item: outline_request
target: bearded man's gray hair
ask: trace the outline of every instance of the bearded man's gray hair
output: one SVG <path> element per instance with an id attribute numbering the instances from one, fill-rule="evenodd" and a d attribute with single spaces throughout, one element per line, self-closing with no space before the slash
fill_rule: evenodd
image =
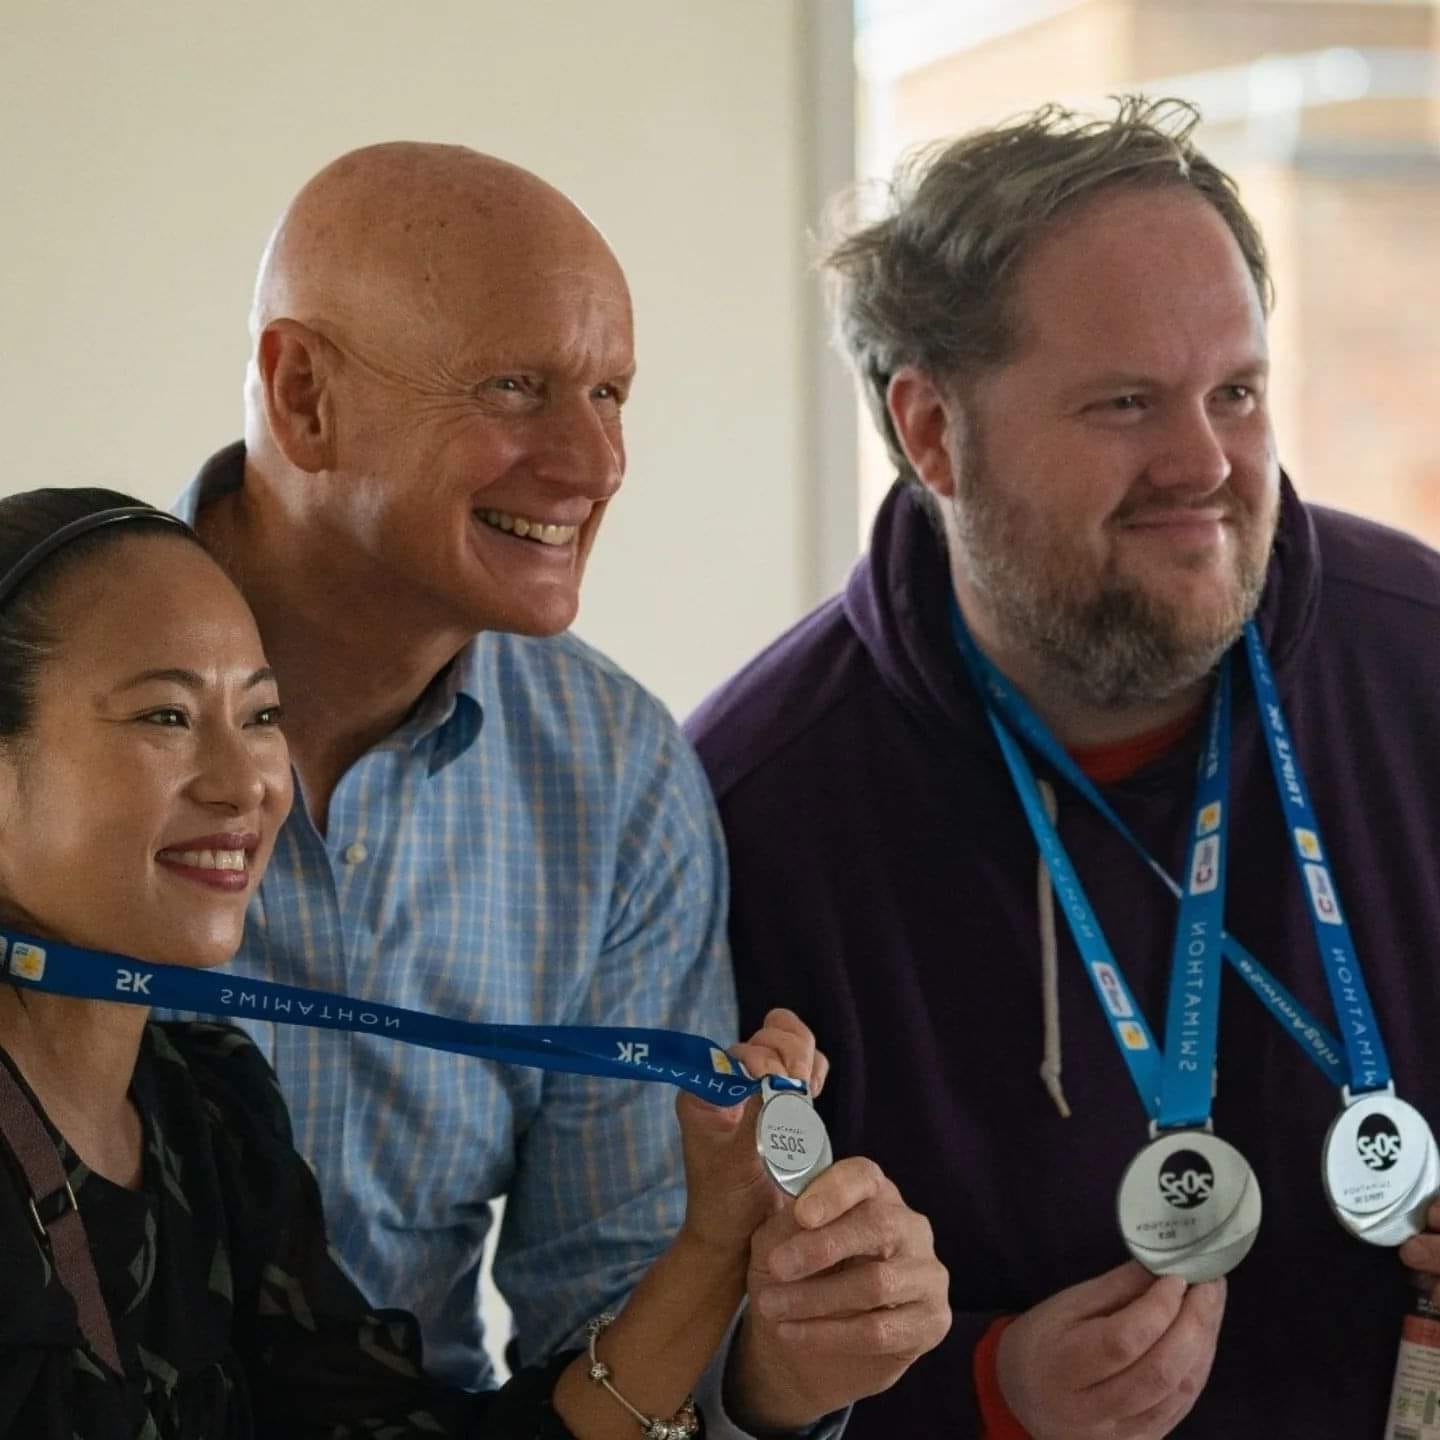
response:
<path id="1" fill-rule="evenodd" d="M 1006 124 L 922 148 L 903 161 L 890 185 L 890 208 L 883 217 L 835 240 L 825 257 L 837 338 L 860 376 L 866 401 L 901 477 L 915 482 L 886 410 L 886 390 L 895 370 L 911 364 L 938 380 L 961 384 L 1012 356 L 1019 344 L 1011 304 L 1014 277 L 1025 255 L 1065 210 L 1107 188 L 1190 188 L 1211 203 L 1234 234 L 1267 314 L 1274 298 L 1263 241 L 1231 178 L 1194 147 L 1190 138 L 1201 117 L 1195 107 L 1181 99 L 1120 97 L 1113 119 L 1096 119 L 1050 104 Z"/>

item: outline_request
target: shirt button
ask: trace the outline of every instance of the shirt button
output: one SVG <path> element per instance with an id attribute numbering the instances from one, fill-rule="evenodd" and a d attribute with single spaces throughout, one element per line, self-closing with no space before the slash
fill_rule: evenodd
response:
<path id="1" fill-rule="evenodd" d="M 343 858 L 346 863 L 352 865 L 361 863 L 368 858 L 368 847 L 362 842 L 356 841 L 347 846 L 343 853 Z"/>

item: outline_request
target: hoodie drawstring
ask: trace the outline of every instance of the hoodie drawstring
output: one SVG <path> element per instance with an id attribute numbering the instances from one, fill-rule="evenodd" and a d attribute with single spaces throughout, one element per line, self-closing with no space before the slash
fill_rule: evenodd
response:
<path id="1" fill-rule="evenodd" d="M 1071 1113 L 1061 1084 L 1062 1042 L 1058 981 L 1058 952 L 1054 895 L 1050 873 L 1042 852 L 1037 859 L 1038 926 L 1040 939 L 1044 1046 L 1044 1055 L 1038 1072 L 1061 1118 L 1069 1118 Z M 1053 824 L 1058 820 L 1058 803 L 1054 789 L 1047 781 L 1039 780 L 1038 785 L 1046 812 Z"/>

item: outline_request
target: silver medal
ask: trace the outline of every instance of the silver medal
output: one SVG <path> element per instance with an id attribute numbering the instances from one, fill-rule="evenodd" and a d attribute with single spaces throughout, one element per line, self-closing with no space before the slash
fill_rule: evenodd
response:
<path id="1" fill-rule="evenodd" d="M 774 1088 L 768 1076 L 761 1084 L 765 1100 L 757 1121 L 757 1146 L 761 1159 L 776 1182 L 790 1194 L 798 1196 L 812 1180 L 831 1165 L 833 1157 L 826 1127 L 807 1094 L 791 1090 Z"/>
<path id="2" fill-rule="evenodd" d="M 1360 1239 L 1379 1246 L 1397 1246 L 1425 1229 L 1425 1213 L 1440 1187 L 1440 1161 L 1431 1129 L 1419 1111 L 1387 1090 L 1360 1096 L 1344 1106 L 1328 1131 L 1322 1151 L 1322 1180 L 1329 1204 L 1340 1223 Z"/>
<path id="3" fill-rule="evenodd" d="M 1131 1254 L 1154 1275 L 1179 1274 L 1192 1284 L 1221 1277 L 1239 1264 L 1252 1247 L 1261 1221 L 1262 1207 L 1259 1185 L 1247 1161 L 1234 1147 L 1205 1130 L 1184 1130 L 1163 1133 L 1139 1152 L 1124 1172 L 1117 1196 L 1118 1225 Z"/>

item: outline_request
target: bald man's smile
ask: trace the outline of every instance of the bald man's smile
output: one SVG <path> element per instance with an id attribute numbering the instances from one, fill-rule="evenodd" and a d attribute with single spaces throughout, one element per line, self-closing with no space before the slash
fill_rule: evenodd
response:
<path id="1" fill-rule="evenodd" d="M 492 509 L 483 509 L 473 512 L 481 522 L 516 538 L 551 547 L 568 546 L 579 532 L 579 525 L 548 522 L 538 518 Z"/>

